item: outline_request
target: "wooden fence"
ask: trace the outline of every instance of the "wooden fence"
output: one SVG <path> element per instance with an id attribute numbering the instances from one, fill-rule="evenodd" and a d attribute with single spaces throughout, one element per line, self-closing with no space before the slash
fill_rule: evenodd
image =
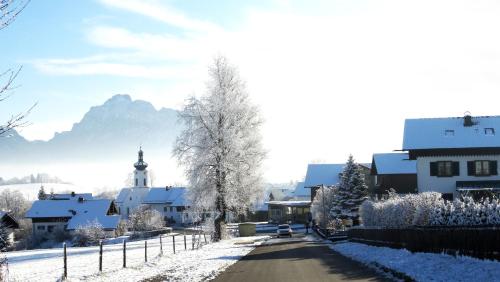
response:
<path id="1" fill-rule="evenodd" d="M 401 229 L 352 228 L 348 232 L 348 237 L 352 241 L 379 246 L 385 246 L 395 248 L 404 248 L 413 252 L 421 252 L 446 253 L 454 255 L 465 255 L 480 258 L 484 258 L 500 260 L 500 227 L 416 227 Z"/>
<path id="2" fill-rule="evenodd" d="M 168 248 L 172 254 L 176 254 L 176 246 L 180 243 L 184 251 L 200 249 L 203 245 L 208 244 L 212 241 L 212 237 L 203 232 L 196 232 L 190 235 L 172 234 L 166 235 L 159 235 L 159 237 L 153 238 L 148 240 L 144 240 L 144 246 L 143 261 L 148 263 L 148 258 L 152 258 L 164 255 L 165 248 Z M 117 245 L 103 245 L 102 240 L 99 245 L 98 255 L 98 259 L 96 259 L 97 265 L 99 272 L 103 272 L 103 256 L 106 261 L 106 246 L 112 247 Z M 65 242 L 63 245 L 63 273 L 62 278 L 63 280 L 67 279 L 68 274 L 71 270 L 68 266 L 68 254 Z M 127 268 L 127 262 L 131 259 L 129 255 L 129 251 L 127 248 L 128 242 L 123 239 L 122 248 L 121 264 L 123 268 Z M 157 253 L 148 253 L 148 242 L 156 242 L 159 248 Z M 106 262 L 109 264 L 117 264 L 116 256 Z M 188 237 L 192 244 L 188 250 L 187 239 Z M 142 241 L 132 241 L 129 243 L 136 243 Z M 176 241 L 176 237 L 181 237 L 177 239 L 178 244 Z M 178 247 L 177 251 L 179 251 Z"/>

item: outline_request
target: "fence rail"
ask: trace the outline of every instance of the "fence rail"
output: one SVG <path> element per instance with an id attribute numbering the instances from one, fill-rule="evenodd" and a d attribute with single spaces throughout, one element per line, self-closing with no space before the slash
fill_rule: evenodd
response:
<path id="1" fill-rule="evenodd" d="M 177 234 L 160 235 L 158 238 L 151 238 L 146 240 L 134 241 L 123 240 L 123 243 L 106 245 L 100 242 L 96 253 L 95 268 L 100 272 L 107 270 L 115 270 L 121 267 L 125 268 L 129 266 L 136 266 L 146 262 L 151 259 L 163 256 L 167 251 L 174 255 L 180 251 L 189 251 L 187 247 L 187 241 L 192 240 L 192 250 L 196 250 L 209 243 L 212 239 L 211 235 L 201 232 L 197 232 L 191 235 Z M 80 268 L 88 268 L 93 266 L 87 264 L 78 264 L 78 260 L 79 252 L 74 252 L 75 260 L 72 261 L 72 254 L 71 249 L 64 244 L 62 255 L 62 264 L 63 268 L 62 277 L 64 279 L 71 275 L 72 269 L 76 270 Z M 168 237 L 171 237 L 172 243 L 167 242 Z M 183 237 L 183 240 L 176 240 L 176 237 Z M 120 265 L 120 255 L 117 253 L 122 253 L 121 257 L 122 263 Z M 140 254 L 139 250 L 143 250 L 142 259 Z M 203 235 L 204 241 L 200 240 Z M 209 240 L 206 239 L 208 236 Z"/>
<path id="2" fill-rule="evenodd" d="M 396 229 L 358 228 L 349 229 L 348 234 L 348 238 L 352 241 L 379 246 L 385 246 L 395 248 L 404 248 L 413 252 L 423 252 L 446 253 L 454 255 L 465 255 L 480 258 L 484 258 L 500 260 L 500 227 L 484 227 L 476 228 L 472 227 L 440 228 L 435 228 L 413 227 L 414 228 Z"/>

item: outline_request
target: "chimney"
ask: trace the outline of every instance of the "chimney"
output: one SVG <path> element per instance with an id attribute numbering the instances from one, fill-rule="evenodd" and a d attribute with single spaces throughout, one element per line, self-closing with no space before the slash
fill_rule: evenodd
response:
<path id="1" fill-rule="evenodd" d="M 75 192 L 73 190 L 71 193 L 71 197 L 75 197 Z"/>
<path id="2" fill-rule="evenodd" d="M 472 120 L 472 116 L 470 114 L 466 113 L 466 115 L 464 117 L 464 127 L 469 127 L 474 125 L 473 121 Z"/>

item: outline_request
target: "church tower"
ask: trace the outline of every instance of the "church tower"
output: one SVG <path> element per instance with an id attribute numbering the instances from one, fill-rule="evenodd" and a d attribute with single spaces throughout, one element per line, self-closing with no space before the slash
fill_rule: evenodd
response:
<path id="1" fill-rule="evenodd" d="M 143 154 L 142 147 L 141 147 L 138 153 L 138 160 L 134 165 L 135 169 L 134 174 L 135 188 L 140 187 L 148 187 L 148 176 L 147 169 L 146 169 L 148 165 L 143 159 Z"/>

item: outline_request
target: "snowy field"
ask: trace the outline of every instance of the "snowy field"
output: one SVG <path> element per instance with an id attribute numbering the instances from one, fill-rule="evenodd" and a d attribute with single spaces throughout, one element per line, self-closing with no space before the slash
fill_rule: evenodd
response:
<path id="1" fill-rule="evenodd" d="M 79 193 L 85 192 L 85 189 L 79 187 L 72 184 L 50 183 L 31 183 L 29 184 L 23 184 L 1 185 L 0 188 L 0 192 L 4 189 L 9 189 L 12 191 L 18 190 L 27 200 L 32 201 L 37 200 L 38 193 L 42 184 L 47 194 L 53 191 L 56 193 L 72 191 Z"/>
<path id="2" fill-rule="evenodd" d="M 186 236 L 187 242 L 187 251 L 184 250 L 184 243 L 183 236 L 176 236 L 176 254 L 173 254 L 172 237 L 163 237 L 163 256 L 160 256 L 160 247 L 159 238 L 148 239 L 148 262 L 145 264 L 144 241 L 127 242 L 127 269 L 122 268 L 123 249 L 121 244 L 105 245 L 103 253 L 103 273 L 98 273 L 99 247 L 88 247 L 82 248 L 72 247 L 67 249 L 68 257 L 68 281 L 135 281 L 159 275 L 168 274 L 165 278 L 171 281 L 198 281 L 216 276 L 221 270 L 234 263 L 249 252 L 255 247 L 255 239 L 264 240 L 267 236 L 244 238 L 236 238 L 216 243 L 205 245 L 200 249 L 191 251 L 192 245 L 191 236 Z M 9 264 L 9 281 L 57 281 L 63 275 L 63 249 L 42 249 L 7 253 Z"/>
<path id="3" fill-rule="evenodd" d="M 372 265 L 376 263 L 399 272 L 404 273 L 417 281 L 500 281 L 500 261 L 482 260 L 465 256 L 457 257 L 444 254 L 426 253 L 413 253 L 403 249 L 395 249 L 384 247 L 378 247 L 357 243 L 345 243 L 329 244 L 330 248 L 348 257 L 368 265 Z"/>

